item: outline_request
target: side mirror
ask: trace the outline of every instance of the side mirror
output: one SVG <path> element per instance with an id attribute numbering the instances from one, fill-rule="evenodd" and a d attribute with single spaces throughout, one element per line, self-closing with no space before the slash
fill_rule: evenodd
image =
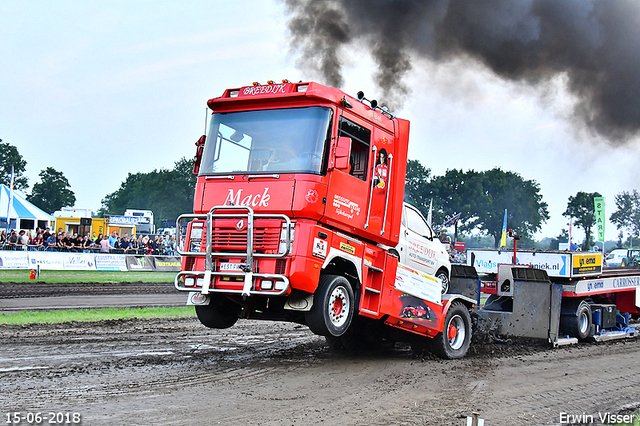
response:
<path id="1" fill-rule="evenodd" d="M 198 140 L 195 145 L 196 145 L 196 154 L 194 160 L 193 174 L 198 176 L 202 156 L 204 145 L 205 145 L 206 135 L 202 135 Z"/>
<path id="2" fill-rule="evenodd" d="M 335 155 L 335 159 L 334 168 L 344 171 L 348 173 L 350 170 L 351 166 L 349 163 L 351 152 L 352 139 L 348 137 L 338 137 L 334 151 Z"/>

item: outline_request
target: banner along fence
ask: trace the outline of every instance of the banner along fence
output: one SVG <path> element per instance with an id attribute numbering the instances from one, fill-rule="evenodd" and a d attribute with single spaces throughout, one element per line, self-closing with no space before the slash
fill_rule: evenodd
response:
<path id="1" fill-rule="evenodd" d="M 114 271 L 180 271 L 181 257 L 152 255 L 134 255 L 94 253 L 51 252 L 29 251 L 0 251 L 0 269 L 34 269 L 38 267 L 42 270 L 91 270 Z"/>

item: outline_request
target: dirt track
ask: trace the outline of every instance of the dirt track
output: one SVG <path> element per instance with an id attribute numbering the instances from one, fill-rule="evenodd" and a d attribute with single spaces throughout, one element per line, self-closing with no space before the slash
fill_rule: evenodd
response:
<path id="1" fill-rule="evenodd" d="M 77 411 L 83 416 L 83 425 L 150 424 L 272 424 L 386 425 L 395 424 L 461 425 L 465 416 L 476 410 L 491 425 L 559 424 L 560 413 L 614 412 L 640 401 L 640 375 L 636 374 L 640 345 L 638 341 L 585 345 L 556 349 L 499 345 L 475 349 L 477 353 L 457 362 L 414 358 L 405 346 L 384 353 L 332 354 L 325 348 L 323 340 L 297 325 L 243 321 L 227 331 L 212 331 L 202 328 L 195 319 L 183 320 L 145 320 L 21 327 L 1 326 L 2 352 L 0 360 L 0 406 L 6 411 Z M 598 371 L 594 376 L 585 371 Z"/>
<path id="2" fill-rule="evenodd" d="M 598 413 L 616 413 L 626 408 L 640 406 L 640 377 L 637 373 L 640 341 L 634 340 L 551 349 L 535 343 L 474 345 L 469 356 L 463 360 L 443 361 L 433 357 L 417 360 L 404 345 L 382 352 L 349 354 L 328 352 L 323 339 L 312 334 L 304 327 L 291 324 L 242 321 L 229 330 L 216 331 L 203 328 L 196 320 L 135 320 L 24 326 L 0 326 L 0 405 L 4 423 L 8 411 L 79 412 L 85 425 L 207 425 L 464 425 L 466 416 L 476 410 L 488 425 L 560 425 L 561 414 L 593 414 L 598 425 Z"/>

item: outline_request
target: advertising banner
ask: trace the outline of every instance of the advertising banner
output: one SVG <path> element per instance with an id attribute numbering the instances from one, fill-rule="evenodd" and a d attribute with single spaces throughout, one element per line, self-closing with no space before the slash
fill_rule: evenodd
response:
<path id="1" fill-rule="evenodd" d="M 155 271 L 172 271 L 176 272 L 181 270 L 181 257 L 169 256 L 155 256 Z"/>
<path id="2" fill-rule="evenodd" d="M 398 267 L 396 272 L 395 289 L 427 301 L 440 304 L 441 302 L 441 292 L 442 286 L 440 280 L 436 278 L 398 263 Z"/>
<path id="3" fill-rule="evenodd" d="M 153 256 L 143 255 L 126 255 L 126 266 L 129 271 L 151 271 L 155 270 L 155 264 Z"/>
<path id="4" fill-rule="evenodd" d="M 64 266 L 63 253 L 53 252 L 44 252 L 37 251 L 33 252 L 29 252 L 29 260 L 30 268 L 37 268 L 38 266 L 43 270 L 63 270 Z"/>
<path id="5" fill-rule="evenodd" d="M 0 251 L 0 269 L 29 269 L 28 253 L 30 252 L 24 251 Z"/>
<path id="6" fill-rule="evenodd" d="M 127 267 L 124 255 L 106 254 L 100 254 L 95 254 L 95 264 L 97 270 L 114 271 L 127 271 Z"/>
<path id="7" fill-rule="evenodd" d="M 78 253 L 66 252 L 62 253 L 63 257 L 64 269 L 69 270 L 96 270 L 95 259 L 95 254 L 91 253 Z"/>

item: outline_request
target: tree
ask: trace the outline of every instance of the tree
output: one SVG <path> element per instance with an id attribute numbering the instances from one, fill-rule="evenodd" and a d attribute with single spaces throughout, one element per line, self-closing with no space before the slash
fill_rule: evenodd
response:
<path id="1" fill-rule="evenodd" d="M 48 167 L 39 173 L 41 182 L 34 184 L 31 194 L 27 196 L 27 200 L 46 212 L 51 213 L 58 210 L 63 207 L 68 206 L 74 206 L 76 199 L 74 192 L 69 189 L 70 187 L 68 180 L 62 173 L 50 167 Z"/>
<path id="2" fill-rule="evenodd" d="M 407 163 L 407 167 L 405 185 L 405 193 L 404 200 L 413 205 L 419 209 L 425 217 L 428 215 L 429 205 L 430 205 L 429 190 L 430 169 L 425 168 L 418 160 L 409 160 Z"/>
<path id="3" fill-rule="evenodd" d="M 640 231 L 640 195 L 637 190 L 634 189 L 631 193 L 626 191 L 620 193 L 615 196 L 616 211 L 610 216 L 610 221 L 615 224 L 618 230 L 620 230 L 619 240 L 620 244 L 623 238 L 622 230 L 626 230 L 631 239 L 639 237 Z"/>
<path id="4" fill-rule="evenodd" d="M 14 177 L 14 189 L 23 190 L 28 189 L 28 178 L 22 175 L 24 174 L 27 163 L 18 152 L 17 148 L 5 142 L 0 139 L 0 183 L 9 186 L 11 178 L 12 167 L 13 165 Z"/>
<path id="5" fill-rule="evenodd" d="M 483 185 L 483 194 L 476 213 L 478 217 L 478 228 L 493 236 L 497 247 L 501 238 L 505 207 L 507 211 L 507 227 L 514 230 L 525 239 L 530 238 L 549 218 L 547 204 L 542 200 L 542 196 L 539 192 L 539 184 L 531 180 L 524 180 L 519 174 L 495 168 L 484 172 Z"/>
<path id="6" fill-rule="evenodd" d="M 595 212 L 594 197 L 600 197 L 601 195 L 597 192 L 590 193 L 578 192 L 575 197 L 570 195 L 567 207 L 564 213 L 562 213 L 563 216 L 576 219 L 574 223 L 585 231 L 585 239 L 582 246 L 582 250 L 589 250 L 594 243 L 591 234 L 591 229 L 595 223 Z"/>
<path id="7" fill-rule="evenodd" d="M 434 178 L 430 183 L 435 198 L 434 203 L 442 206 L 443 216 L 449 218 L 460 212 L 460 230 L 466 233 L 477 229 L 494 237 L 494 247 L 498 246 L 501 237 L 505 207 L 508 212 L 508 227 L 515 230 L 525 240 L 529 239 L 549 217 L 547 206 L 539 192 L 539 186 L 535 181 L 525 180 L 518 174 L 496 168 L 484 172 L 455 170 L 448 170 L 444 176 Z"/>
<path id="8" fill-rule="evenodd" d="M 163 219 L 174 221 L 179 215 L 193 210 L 193 204 L 196 178 L 192 173 L 193 161 L 182 158 L 176 162 L 172 170 L 161 169 L 146 173 L 129 174 L 118 190 L 106 196 L 102 201 L 102 207 L 97 213 L 101 215 L 110 214 L 123 214 L 126 209 L 138 209 L 153 210 L 155 225 L 159 226 Z"/>

